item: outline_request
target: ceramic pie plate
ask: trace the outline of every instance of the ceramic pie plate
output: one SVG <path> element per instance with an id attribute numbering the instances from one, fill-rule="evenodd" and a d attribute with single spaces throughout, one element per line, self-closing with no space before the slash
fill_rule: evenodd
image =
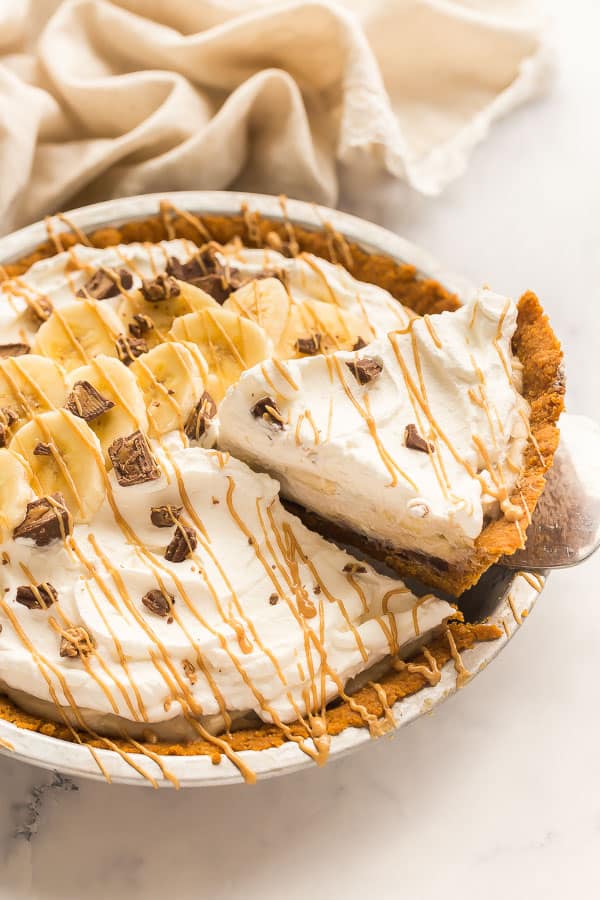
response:
<path id="1" fill-rule="evenodd" d="M 200 215 L 209 213 L 223 216 L 239 214 L 243 203 L 267 218 L 281 221 L 284 217 L 279 199 L 271 196 L 245 193 L 193 191 L 155 194 L 111 200 L 67 212 L 68 220 L 84 232 L 156 215 L 162 199 L 170 200 L 175 206 Z M 383 253 L 396 261 L 414 265 L 423 276 L 435 279 L 466 302 L 475 289 L 469 282 L 443 268 L 425 251 L 385 229 L 357 217 L 312 204 L 291 200 L 286 203 L 287 219 L 308 229 L 320 230 L 326 222 L 348 239 L 370 252 Z M 503 635 L 497 640 L 478 644 L 461 654 L 465 666 L 473 677 L 485 668 L 503 649 L 525 620 L 544 585 L 543 577 L 527 573 L 513 573 L 497 568 L 488 572 L 466 600 L 468 604 L 476 602 L 476 608 L 489 622 L 500 626 Z M 40 767 L 70 775 L 104 781 L 105 777 L 86 747 L 22 729 L 0 718 L 0 753 Z M 164 758 L 169 770 L 182 787 L 211 786 L 240 783 L 243 779 L 237 767 L 224 757 L 217 766 L 206 756 Z M 239 757 L 261 779 L 294 772 L 315 765 L 296 744 L 287 743 L 278 748 L 239 752 Z M 457 676 L 452 664 L 446 664 L 440 682 L 400 701 L 392 708 L 398 730 L 433 709 L 457 691 Z M 0 240 L 0 265 L 24 257 L 47 239 L 45 222 L 38 222 Z M 149 782 L 114 751 L 96 749 L 96 753 L 113 783 L 149 786 Z M 332 739 L 328 764 L 373 740 L 366 728 L 348 728 Z M 131 754 L 132 759 L 153 776 L 159 786 L 171 786 L 157 765 L 145 756 Z M 52 224 L 58 233 L 68 227 L 55 219 Z M 14 749 L 3 748 L 4 741 Z"/>

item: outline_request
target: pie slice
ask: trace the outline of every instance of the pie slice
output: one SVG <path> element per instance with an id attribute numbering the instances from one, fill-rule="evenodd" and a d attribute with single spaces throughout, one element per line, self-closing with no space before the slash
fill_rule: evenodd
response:
<path id="1" fill-rule="evenodd" d="M 220 406 L 220 446 L 280 480 L 283 494 L 328 535 L 359 546 L 400 571 L 459 596 L 501 555 L 522 547 L 530 513 L 543 486 L 543 471 L 550 465 L 557 434 L 546 413 L 561 407 L 560 350 L 535 297 L 529 293 L 518 303 L 483 289 L 471 302 L 457 310 L 411 319 L 405 328 L 393 331 L 356 351 L 314 356 L 282 362 L 267 362 L 248 370 Z"/>

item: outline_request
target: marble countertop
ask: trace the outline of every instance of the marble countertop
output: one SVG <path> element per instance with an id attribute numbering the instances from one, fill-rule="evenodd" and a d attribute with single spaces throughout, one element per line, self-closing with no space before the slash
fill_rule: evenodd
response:
<path id="1" fill-rule="evenodd" d="M 0 900 L 28 897 L 43 900 L 113 900 L 163 897 L 260 898 L 352 897 L 410 898 L 564 898 L 600 895 L 600 764 L 600 688 L 596 665 L 600 634 L 600 554 L 577 569 L 555 574 L 522 631 L 489 668 L 435 714 L 336 763 L 258 785 L 174 792 L 66 781 L 7 758 L 0 759 Z M 600 17 L 597 6 L 582 2 L 579 18 L 563 3 L 559 22 L 561 67 L 553 93 L 497 125 L 490 139 L 476 151 L 467 174 L 439 199 L 423 199 L 390 182 L 345 184 L 344 206 L 403 234 L 474 280 L 514 295 L 531 286 L 540 294 L 566 350 L 569 410 L 599 417 L 600 255 L 598 248 L 600 125 L 596 112 L 600 62 L 595 46 Z"/>

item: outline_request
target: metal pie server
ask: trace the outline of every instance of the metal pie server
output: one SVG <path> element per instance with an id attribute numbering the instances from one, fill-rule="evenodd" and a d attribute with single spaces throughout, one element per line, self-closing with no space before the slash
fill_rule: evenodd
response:
<path id="1" fill-rule="evenodd" d="M 500 566 L 515 570 L 544 571 L 576 565 L 590 556 L 600 545 L 600 425 L 587 417 L 563 414 L 560 420 L 560 442 L 552 467 L 547 474 L 545 489 L 539 500 L 528 528 L 525 548 L 500 560 Z"/>

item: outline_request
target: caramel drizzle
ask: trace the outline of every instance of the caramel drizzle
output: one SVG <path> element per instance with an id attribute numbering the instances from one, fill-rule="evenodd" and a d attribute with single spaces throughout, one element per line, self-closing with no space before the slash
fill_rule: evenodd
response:
<path id="1" fill-rule="evenodd" d="M 451 655 L 454 662 L 454 666 L 457 676 L 456 681 L 456 685 L 458 689 L 462 688 L 472 676 L 472 673 L 465 667 L 460 654 L 457 648 L 455 640 L 450 628 L 446 628 L 446 635 Z"/>

